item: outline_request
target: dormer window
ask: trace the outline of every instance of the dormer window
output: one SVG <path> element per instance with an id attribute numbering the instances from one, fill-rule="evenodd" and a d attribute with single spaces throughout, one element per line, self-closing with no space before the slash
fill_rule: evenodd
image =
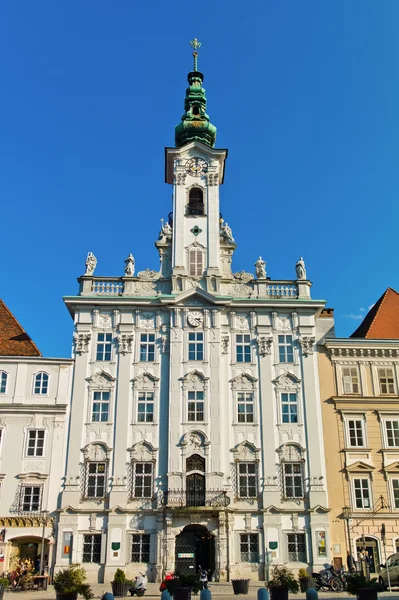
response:
<path id="1" fill-rule="evenodd" d="M 189 201 L 187 209 L 187 214 L 194 215 L 204 215 L 204 209 L 203 190 L 199 187 L 192 187 L 189 192 Z"/>

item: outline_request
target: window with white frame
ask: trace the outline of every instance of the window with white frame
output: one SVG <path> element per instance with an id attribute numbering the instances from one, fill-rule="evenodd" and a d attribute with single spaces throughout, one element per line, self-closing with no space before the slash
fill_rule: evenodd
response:
<path id="1" fill-rule="evenodd" d="M 204 268 L 203 261 L 203 251 L 197 248 L 189 250 L 189 275 L 196 277 L 201 277 L 203 273 Z"/>
<path id="2" fill-rule="evenodd" d="M 301 533 L 287 533 L 288 556 L 289 562 L 298 562 L 305 563 L 307 562 L 306 545 L 306 538 L 305 534 Z"/>
<path id="3" fill-rule="evenodd" d="M 31 457 L 43 457 L 44 453 L 45 430 L 28 430 L 27 435 L 26 456 Z"/>
<path id="4" fill-rule="evenodd" d="M 142 333 L 140 337 L 140 361 L 154 362 L 155 358 L 155 333 Z"/>
<path id="5" fill-rule="evenodd" d="M 47 395 L 48 391 L 48 387 L 49 377 L 47 373 L 43 372 L 38 372 L 34 377 L 33 394 L 38 395 Z"/>
<path id="6" fill-rule="evenodd" d="M 258 487 L 257 466 L 256 462 L 238 462 L 238 494 L 240 498 L 256 498 L 258 494 Z"/>
<path id="7" fill-rule="evenodd" d="M 380 389 L 380 395 L 389 395 L 395 393 L 395 388 L 393 370 L 386 368 L 379 368 L 378 371 L 378 377 Z"/>
<path id="8" fill-rule="evenodd" d="M 388 419 L 390 420 L 385 420 L 385 427 L 387 442 L 387 447 L 399 447 L 399 420 Z"/>
<path id="9" fill-rule="evenodd" d="M 204 421 L 204 391 L 188 391 L 188 421 Z"/>
<path id="10" fill-rule="evenodd" d="M 42 485 L 25 484 L 21 486 L 20 495 L 20 512 L 38 512 L 41 510 L 42 490 Z"/>
<path id="11" fill-rule="evenodd" d="M 98 361 L 110 361 L 112 353 L 112 333 L 99 333 L 97 336 L 96 359 Z"/>
<path id="12" fill-rule="evenodd" d="M 297 393 L 285 393 L 281 393 L 281 400 L 282 422 L 285 423 L 298 423 L 298 410 Z"/>
<path id="13" fill-rule="evenodd" d="M 278 341 L 279 363 L 294 363 L 293 344 L 293 340 L 292 335 L 278 335 Z"/>
<path id="14" fill-rule="evenodd" d="M 144 563 L 148 563 L 150 559 L 150 534 L 132 534 L 131 553 L 131 562 Z"/>
<path id="15" fill-rule="evenodd" d="M 87 462 L 86 467 L 86 498 L 103 498 L 106 493 L 106 488 L 107 466 L 106 462 Z"/>
<path id="16" fill-rule="evenodd" d="M 342 367 L 343 391 L 344 394 L 359 394 L 360 389 L 359 386 L 359 382 L 358 369 L 355 367 Z"/>
<path id="17" fill-rule="evenodd" d="M 392 491 L 393 501 L 395 509 L 399 509 L 399 479 L 391 479 Z"/>
<path id="18" fill-rule="evenodd" d="M 110 391 L 94 391 L 93 394 L 92 422 L 105 422 L 109 421 L 110 395 Z"/>
<path id="19" fill-rule="evenodd" d="M 304 498 L 303 472 L 302 463 L 290 463 L 284 462 L 282 465 L 283 477 L 284 495 L 286 499 L 300 498 Z"/>
<path id="20" fill-rule="evenodd" d="M 137 416 L 137 422 L 154 422 L 154 393 L 142 391 L 138 393 Z"/>
<path id="21" fill-rule="evenodd" d="M 353 481 L 353 485 L 355 505 L 356 509 L 370 509 L 371 505 L 370 480 L 367 478 L 355 478 Z"/>
<path id="22" fill-rule="evenodd" d="M 0 371 L 0 394 L 6 394 L 7 389 L 7 385 L 8 375 L 5 371 Z"/>
<path id="23" fill-rule="evenodd" d="M 191 361 L 198 361 L 196 360 L 203 361 L 204 359 L 204 346 L 203 339 L 204 341 L 204 336 L 203 332 L 189 332 L 188 337 L 188 359 Z"/>
<path id="24" fill-rule="evenodd" d="M 365 443 L 364 420 L 360 418 L 361 419 L 347 419 L 347 431 L 348 445 L 351 447 L 364 447 Z"/>
<path id="25" fill-rule="evenodd" d="M 254 401 L 252 392 L 237 392 L 237 404 L 238 414 L 237 419 L 238 423 L 254 423 Z"/>
<path id="26" fill-rule="evenodd" d="M 133 483 L 132 498 L 151 498 L 153 491 L 153 462 L 134 462 L 132 466 L 133 466 Z"/>
<path id="27" fill-rule="evenodd" d="M 241 562 L 255 563 L 259 563 L 259 542 L 257 533 L 240 533 L 240 552 Z"/>
<path id="28" fill-rule="evenodd" d="M 251 348 L 250 341 L 251 343 L 251 338 L 249 334 L 236 334 L 236 362 L 243 362 L 247 363 L 251 362 Z"/>
<path id="29" fill-rule="evenodd" d="M 84 534 L 83 539 L 83 545 L 82 562 L 87 563 L 100 563 L 101 559 L 101 534 Z"/>

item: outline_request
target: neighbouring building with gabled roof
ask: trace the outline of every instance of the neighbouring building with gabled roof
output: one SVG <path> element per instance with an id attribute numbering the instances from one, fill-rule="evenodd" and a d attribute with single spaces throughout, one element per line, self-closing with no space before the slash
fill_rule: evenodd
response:
<path id="1" fill-rule="evenodd" d="M 328 489 L 331 511 L 331 539 L 333 559 L 337 567 L 346 562 L 347 551 L 357 560 L 363 547 L 370 558 L 372 573 L 378 574 L 380 562 L 385 562 L 384 556 L 399 551 L 399 293 L 389 288 L 371 309 L 355 332 L 347 339 L 327 338 L 319 349 L 320 390 L 323 414 Z"/>

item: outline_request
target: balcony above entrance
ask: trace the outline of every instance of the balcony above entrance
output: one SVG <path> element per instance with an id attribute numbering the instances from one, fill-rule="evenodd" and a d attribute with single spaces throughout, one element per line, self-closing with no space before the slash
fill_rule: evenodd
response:
<path id="1" fill-rule="evenodd" d="M 159 494 L 159 506 L 163 506 L 171 508 L 187 509 L 205 507 L 205 508 L 218 509 L 226 508 L 230 503 L 230 499 L 225 491 L 215 490 L 200 491 L 194 490 L 190 491 L 176 490 L 167 490 Z"/>

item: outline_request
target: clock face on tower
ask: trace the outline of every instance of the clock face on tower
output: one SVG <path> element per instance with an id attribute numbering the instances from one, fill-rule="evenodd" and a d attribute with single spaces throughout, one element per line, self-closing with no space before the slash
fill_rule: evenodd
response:
<path id="1" fill-rule="evenodd" d="M 206 161 L 198 157 L 194 157 L 186 161 L 185 166 L 186 172 L 194 177 L 198 177 L 207 173 L 208 169 L 208 165 Z"/>
<path id="2" fill-rule="evenodd" d="M 196 327 L 200 326 L 203 322 L 203 314 L 199 311 L 193 311 L 188 314 L 187 319 L 188 322 L 191 326 Z"/>

